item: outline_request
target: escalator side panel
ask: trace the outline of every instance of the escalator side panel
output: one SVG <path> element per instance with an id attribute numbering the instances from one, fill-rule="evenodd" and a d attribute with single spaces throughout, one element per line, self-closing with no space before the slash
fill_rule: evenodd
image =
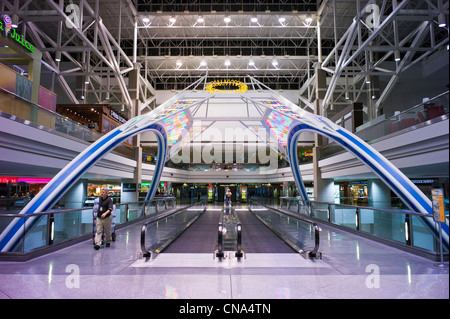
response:
<path id="1" fill-rule="evenodd" d="M 237 213 L 242 225 L 242 248 L 245 253 L 291 253 L 295 252 L 292 248 L 283 241 L 266 226 L 260 221 L 249 211 L 239 211 Z"/>

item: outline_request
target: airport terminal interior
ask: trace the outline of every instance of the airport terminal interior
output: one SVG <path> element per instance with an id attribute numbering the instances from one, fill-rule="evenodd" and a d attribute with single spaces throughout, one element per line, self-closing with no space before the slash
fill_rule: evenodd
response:
<path id="1" fill-rule="evenodd" d="M 0 299 L 173 299 L 228 300 L 222 308 L 176 308 L 174 312 L 214 314 L 270 313 L 270 299 L 449 299 L 449 0 L 224 0 L 44 0 L 0 0 Z M 244 299 L 246 304 L 229 303 Z"/>

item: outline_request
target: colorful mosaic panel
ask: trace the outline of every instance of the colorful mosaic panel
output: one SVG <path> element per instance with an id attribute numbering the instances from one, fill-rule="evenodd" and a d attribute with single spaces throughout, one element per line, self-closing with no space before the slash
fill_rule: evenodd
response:
<path id="1" fill-rule="evenodd" d="M 289 116 L 298 119 L 302 119 L 301 115 L 298 115 L 300 114 L 294 112 L 280 102 L 276 100 L 259 100 L 257 101 L 267 106 L 275 111 L 279 112 L 287 116 Z"/>
<path id="2" fill-rule="evenodd" d="M 293 120 L 293 119 L 290 118 L 279 113 L 280 112 L 271 111 L 268 116 L 266 120 L 267 125 L 271 128 L 270 129 L 276 137 L 281 145 L 283 145 L 283 146 L 287 144 L 287 140 L 289 129 L 290 126 Z"/>
<path id="3" fill-rule="evenodd" d="M 197 102 L 199 102 L 196 100 L 181 100 L 168 107 L 158 115 L 155 119 L 160 119 L 184 109 L 187 107 L 188 107 Z"/>
<path id="4" fill-rule="evenodd" d="M 177 142 L 181 135 L 184 129 L 186 128 L 189 123 L 189 119 L 185 112 L 183 110 L 182 112 L 164 119 L 162 121 L 165 126 L 167 134 L 168 134 L 168 144 L 173 144 Z"/>

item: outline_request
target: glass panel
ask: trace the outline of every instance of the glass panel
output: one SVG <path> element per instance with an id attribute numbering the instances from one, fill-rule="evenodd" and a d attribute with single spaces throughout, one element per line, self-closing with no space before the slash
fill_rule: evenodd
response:
<path id="1" fill-rule="evenodd" d="M 27 252 L 35 248 L 41 247 L 47 245 L 47 222 L 48 216 L 40 216 L 34 217 L 26 218 L 26 223 L 31 223 L 31 230 L 26 232 L 25 239 L 23 245 L 23 252 Z"/>
<path id="2" fill-rule="evenodd" d="M 326 204 L 318 203 L 314 203 L 313 206 L 313 217 L 323 220 L 328 221 L 328 205 Z"/>
<path id="3" fill-rule="evenodd" d="M 200 213 L 203 211 L 199 206 L 197 210 L 194 208 L 180 212 L 167 218 L 165 218 L 151 224 L 147 229 L 145 241 L 147 250 L 153 251 L 161 247 L 165 243 L 169 240 L 172 239 L 182 232 L 186 227 L 187 224 Z"/>
<path id="4" fill-rule="evenodd" d="M 253 212 L 256 214 L 277 231 L 294 243 L 302 249 L 306 251 L 311 250 L 314 246 L 315 242 L 314 233 L 312 226 L 295 218 L 289 217 L 271 210 L 259 210 Z"/>
<path id="5" fill-rule="evenodd" d="M 352 229 L 356 229 L 356 208 L 340 206 L 335 206 L 334 210 L 331 211 L 331 222 L 335 224 L 351 228 Z"/>
<path id="6" fill-rule="evenodd" d="M 116 218 L 115 222 L 117 226 L 126 222 L 127 206 L 128 205 L 116 205 Z"/>
<path id="7" fill-rule="evenodd" d="M 128 221 L 131 221 L 139 217 L 139 215 L 141 212 L 141 205 L 140 205 L 136 203 L 132 203 L 127 206 L 129 206 L 128 215 Z"/>
<path id="8" fill-rule="evenodd" d="M 0 220 L 0 233 L 2 233 L 8 225 L 14 221 L 19 224 L 23 225 L 23 222 L 24 218 L 5 217 L 1 217 Z M 22 237 L 23 231 L 22 233 L 23 226 L 19 226 L 21 229 L 19 233 L 20 237 L 19 241 L 13 249 L 14 252 L 23 252 L 23 246 L 24 248 L 23 241 L 23 235 Z"/>
<path id="9" fill-rule="evenodd" d="M 423 221 L 424 217 L 416 216 L 412 216 L 411 222 L 412 226 L 412 245 L 421 248 L 439 253 L 439 235 L 434 235 L 431 230 L 427 227 Z M 444 253 L 448 253 L 448 249 L 443 245 Z"/>

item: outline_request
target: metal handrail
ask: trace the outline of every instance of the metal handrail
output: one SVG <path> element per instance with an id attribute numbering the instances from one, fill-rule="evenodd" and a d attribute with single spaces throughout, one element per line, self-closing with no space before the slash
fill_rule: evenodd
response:
<path id="1" fill-rule="evenodd" d="M 288 212 L 282 211 L 276 208 L 259 203 L 256 200 L 250 199 L 250 202 L 254 202 L 261 206 L 265 207 L 269 209 L 292 218 L 297 219 L 307 224 L 311 225 L 314 230 L 314 245 L 313 249 L 309 251 L 305 251 L 302 249 L 298 249 L 294 243 L 288 243 L 292 246 L 300 253 L 305 254 L 310 258 L 314 258 L 318 257 L 321 258 L 321 253 L 319 252 L 320 240 L 320 236 L 321 228 L 314 222 L 301 217 L 302 216 L 292 214 Z M 273 231 L 272 227 L 270 227 Z M 287 239 L 282 239 L 285 240 Z"/>
<path id="2" fill-rule="evenodd" d="M 67 213 L 77 211 L 91 210 L 94 208 L 90 207 L 85 207 L 81 208 L 67 209 L 62 210 L 48 211 L 41 212 L 28 214 L 19 214 L 21 213 L 13 214 L 0 214 L 0 218 L 3 217 L 9 217 L 26 218 L 38 216 L 50 215 L 54 214 Z M 143 203 L 146 204 L 151 202 L 155 202 L 160 200 L 169 201 L 173 201 L 177 199 L 173 197 L 174 198 L 161 198 L 149 200 L 147 201 L 123 203 L 117 204 L 113 204 L 117 207 L 118 206 L 127 206 L 131 204 L 139 204 Z"/>
<path id="3" fill-rule="evenodd" d="M 304 200 L 300 198 L 294 197 L 280 197 L 280 201 L 287 200 L 295 200 L 307 203 L 318 204 L 322 204 L 338 206 L 358 209 L 373 210 L 383 212 L 387 212 L 401 214 L 407 214 L 411 215 L 428 217 L 432 217 L 432 214 L 414 212 L 414 211 L 399 210 L 383 209 L 370 207 L 354 205 L 345 204 L 341 204 L 326 202 L 316 201 Z"/>
<path id="4" fill-rule="evenodd" d="M 223 247 L 224 247 L 223 242 L 224 239 L 223 234 L 223 220 L 224 210 L 221 211 L 218 227 L 218 235 L 217 246 L 216 257 L 218 257 L 220 258 L 224 256 Z"/>
<path id="5" fill-rule="evenodd" d="M 242 224 L 234 209 L 233 210 L 233 215 L 236 221 L 237 240 L 237 250 L 235 256 L 237 257 L 241 257 L 243 256 L 242 247 Z"/>
<path id="6" fill-rule="evenodd" d="M 39 251 L 38 255 L 44 253 L 45 253 L 46 249 L 50 249 L 54 246 L 54 242 L 52 238 L 52 232 L 54 229 L 55 218 L 54 218 L 56 214 L 61 214 L 73 212 L 88 211 L 92 211 L 94 207 L 82 207 L 84 208 L 65 209 L 61 210 L 49 211 L 27 214 L 0 214 L 0 218 L 33 218 L 44 216 L 48 216 L 47 224 L 46 237 L 47 238 L 46 243 L 29 252 L 24 252 L 22 256 L 27 256 L 31 253 L 34 254 Z M 171 197 L 172 198 L 157 199 L 153 199 L 148 201 L 134 202 L 125 203 L 114 205 L 117 206 L 125 206 L 127 213 L 125 222 L 121 224 L 124 225 L 129 222 L 128 215 L 128 206 L 134 204 L 140 204 L 144 203 L 145 205 L 151 202 L 156 202 L 160 200 L 171 201 L 175 201 L 177 198 Z M 64 245 L 71 241 L 75 239 L 79 239 L 84 238 L 87 234 L 76 236 L 58 242 L 59 245 L 63 244 Z M 3 257 L 12 255 L 16 256 L 18 252 L 1 252 L 0 255 Z M 25 235 L 25 229 L 24 227 L 23 238 Z"/>
<path id="7" fill-rule="evenodd" d="M 352 232 L 357 234 L 385 244 L 399 248 L 403 250 L 429 258 L 435 258 L 436 250 L 423 248 L 418 245 L 414 244 L 413 237 L 414 236 L 412 222 L 412 217 L 415 216 L 419 218 L 435 218 L 434 214 L 424 213 L 420 213 L 412 211 L 401 210 L 383 209 L 362 206 L 305 200 L 295 197 L 280 197 L 280 207 L 282 210 L 284 201 L 288 202 L 293 201 L 298 201 L 297 212 L 299 215 L 301 203 L 305 203 L 304 207 L 309 208 L 309 216 L 306 214 L 311 219 L 326 223 L 347 231 Z M 364 209 L 366 214 L 368 210 L 375 212 L 398 214 L 404 215 L 404 225 L 405 239 L 403 241 L 374 234 L 373 233 L 361 229 L 361 218 Z M 345 225 L 341 225 L 332 221 L 332 206 L 339 208 L 350 208 L 354 210 L 356 217 L 355 224 L 352 228 Z M 317 216 L 313 216 L 313 212 L 314 204 L 322 204 L 327 205 L 327 218 L 321 218 Z M 290 210 L 290 204 L 287 205 L 287 210 Z M 441 244 L 443 240 L 439 239 L 439 243 Z M 446 220 L 449 214 L 445 214 Z M 439 250 L 442 254 L 442 249 Z"/>
<path id="8" fill-rule="evenodd" d="M 157 215 L 153 217 L 148 221 L 142 225 L 141 230 L 141 236 L 140 240 L 141 250 L 143 257 L 150 258 L 152 254 L 152 252 L 146 248 L 146 246 L 145 242 L 147 230 L 149 226 L 150 225 L 160 220 L 174 215 L 182 212 L 188 209 L 201 203 L 203 208 L 203 212 L 206 208 L 205 207 L 205 202 L 203 199 L 203 201 L 192 204 L 178 209 L 174 211 L 165 212 Z M 196 219 L 195 219 L 188 223 L 188 224 L 186 228 L 190 226 Z M 166 243 L 166 245 L 164 247 L 168 245 Z"/>

